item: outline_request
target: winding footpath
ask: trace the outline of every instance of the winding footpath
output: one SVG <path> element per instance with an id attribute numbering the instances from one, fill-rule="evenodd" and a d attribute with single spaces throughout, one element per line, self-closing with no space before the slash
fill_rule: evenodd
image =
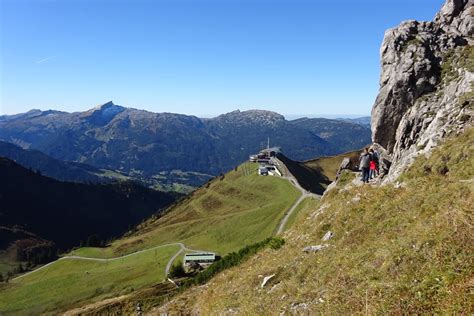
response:
<path id="1" fill-rule="evenodd" d="M 47 267 L 56 263 L 63 260 L 85 260 L 99 262 L 109 262 L 118 260 L 143 253 L 170 246 L 179 246 L 180 250 L 169 260 L 166 266 L 165 273 L 165 279 L 168 274 L 172 264 L 177 257 L 184 251 L 195 252 L 207 252 L 200 250 L 195 250 L 188 248 L 182 243 L 171 243 L 162 245 L 138 251 L 122 256 L 118 257 L 108 258 L 98 258 L 78 256 L 73 255 L 71 256 L 65 256 L 47 264 L 27 273 L 21 275 L 11 280 L 14 281 L 20 279 L 33 273 L 35 273 L 46 268 Z"/>
<path id="2" fill-rule="evenodd" d="M 296 188 L 301 192 L 301 196 L 295 202 L 285 214 L 285 215 L 278 225 L 277 235 L 282 234 L 284 230 L 287 223 L 290 217 L 304 199 L 309 197 L 311 198 L 315 198 L 319 199 L 321 196 L 310 192 L 304 189 L 298 182 L 292 173 L 288 169 L 284 163 L 280 160 L 276 158 L 272 158 L 276 161 L 277 165 L 282 173 L 282 177 L 286 179 Z"/>
<path id="3" fill-rule="evenodd" d="M 111 258 L 99 258 L 76 256 L 75 255 L 62 257 L 39 268 L 14 278 L 12 281 L 18 280 L 33 273 L 35 273 L 44 269 L 51 265 L 63 260 L 86 260 L 100 262 L 109 262 L 118 260 L 150 251 L 170 246 L 179 246 L 180 248 L 170 259 L 167 263 L 165 270 L 165 280 L 166 280 L 172 265 L 176 258 L 186 251 L 191 252 L 207 252 L 209 251 L 198 250 L 194 250 L 186 247 L 183 243 L 178 242 L 176 243 L 171 243 L 150 248 L 134 252 L 123 256 Z M 304 199 L 308 197 L 315 198 L 320 198 L 320 195 L 309 192 L 302 187 L 281 160 L 273 158 L 276 161 L 277 165 L 282 173 L 282 178 L 287 180 L 301 192 L 301 196 L 297 199 L 286 213 L 278 225 L 277 235 L 281 234 L 284 230 L 287 223 L 290 217 Z"/>

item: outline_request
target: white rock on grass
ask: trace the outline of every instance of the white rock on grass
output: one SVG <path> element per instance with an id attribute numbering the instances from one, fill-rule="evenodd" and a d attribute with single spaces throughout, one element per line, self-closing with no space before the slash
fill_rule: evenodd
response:
<path id="1" fill-rule="evenodd" d="M 281 283 L 277 283 L 279 284 L 275 284 L 268 292 L 269 293 L 271 293 L 278 289 L 280 287 Z"/>
<path id="2" fill-rule="evenodd" d="M 329 247 L 329 245 L 327 244 L 324 244 L 320 245 L 308 246 L 303 249 L 304 252 L 308 253 L 317 252 L 325 248 Z"/>
<path id="3" fill-rule="evenodd" d="M 261 288 L 262 288 L 267 284 L 269 280 L 273 278 L 276 275 L 274 274 L 264 277 L 263 282 L 262 280 Z"/>
<path id="4" fill-rule="evenodd" d="M 290 306 L 291 311 L 294 312 L 303 311 L 307 311 L 309 307 L 307 303 L 292 303 Z"/>
<path id="5" fill-rule="evenodd" d="M 312 212 L 308 219 L 314 219 L 321 214 L 327 209 L 330 207 L 330 204 L 326 203 L 322 205 L 316 210 L 317 211 Z"/>
<path id="6" fill-rule="evenodd" d="M 327 241 L 333 237 L 334 235 L 334 233 L 330 231 L 326 231 L 328 232 L 323 236 L 322 241 Z"/>

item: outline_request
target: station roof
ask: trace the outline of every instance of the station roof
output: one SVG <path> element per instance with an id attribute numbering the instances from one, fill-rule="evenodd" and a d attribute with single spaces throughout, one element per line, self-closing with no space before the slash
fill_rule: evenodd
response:
<path id="1" fill-rule="evenodd" d="M 184 258 L 185 261 L 192 260 L 215 260 L 216 256 L 216 254 L 214 253 L 188 253 L 190 254 L 186 254 Z"/>

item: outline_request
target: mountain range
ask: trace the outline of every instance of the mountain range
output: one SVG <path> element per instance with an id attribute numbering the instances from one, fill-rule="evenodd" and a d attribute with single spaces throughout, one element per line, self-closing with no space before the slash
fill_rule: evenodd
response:
<path id="1" fill-rule="evenodd" d="M 319 156 L 335 154 L 360 148 L 370 142 L 370 127 L 348 121 L 334 120 L 319 118 L 305 118 L 289 121 L 277 113 L 263 110 L 235 111 L 212 118 L 206 118 L 168 113 L 155 113 L 116 105 L 111 101 L 87 111 L 71 113 L 50 110 L 46 111 L 34 110 L 21 114 L 0 117 L 0 140 L 13 143 L 27 149 L 36 149 L 56 159 L 87 164 L 96 168 L 113 170 L 161 189 L 179 190 L 199 186 L 214 176 L 227 171 L 267 145 L 268 138 L 272 146 L 278 146 L 290 158 L 296 160 L 312 159 Z"/>

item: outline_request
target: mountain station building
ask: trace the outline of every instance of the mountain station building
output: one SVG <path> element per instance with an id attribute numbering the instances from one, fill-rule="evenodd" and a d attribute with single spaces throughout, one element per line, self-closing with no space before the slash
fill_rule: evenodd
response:
<path id="1" fill-rule="evenodd" d="M 207 266 L 211 264 L 220 258 L 219 256 L 214 253 L 189 253 L 184 256 L 184 261 L 183 263 L 185 266 L 193 264 L 198 264 L 203 267 Z"/>

